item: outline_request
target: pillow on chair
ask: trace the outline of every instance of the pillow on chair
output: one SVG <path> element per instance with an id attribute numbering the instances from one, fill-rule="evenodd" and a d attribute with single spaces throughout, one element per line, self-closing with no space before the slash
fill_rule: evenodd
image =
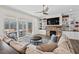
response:
<path id="1" fill-rule="evenodd" d="M 43 44 L 36 47 L 38 49 L 44 52 L 50 52 L 54 50 L 57 46 L 57 44 L 53 42 L 52 42 L 48 44 Z"/>
<path id="2" fill-rule="evenodd" d="M 71 53 L 68 46 L 68 42 L 66 41 L 65 41 L 61 43 L 57 48 L 53 50 L 53 53 L 60 54 L 70 54 Z"/>
<path id="3" fill-rule="evenodd" d="M 66 35 L 62 35 L 58 43 L 58 47 L 54 50 L 53 49 L 53 53 L 62 54 L 69 54 L 74 53 L 73 49 L 72 48 L 72 44 L 71 46 L 70 40 Z"/>
<path id="4" fill-rule="evenodd" d="M 7 37 L 2 40 L 8 44 L 11 42 L 9 41 L 15 41 L 12 39 Z"/>
<path id="5" fill-rule="evenodd" d="M 25 53 L 25 51 L 27 47 L 28 44 L 24 42 L 11 41 L 10 43 L 10 47 L 11 46 L 16 50 L 21 53 Z"/>

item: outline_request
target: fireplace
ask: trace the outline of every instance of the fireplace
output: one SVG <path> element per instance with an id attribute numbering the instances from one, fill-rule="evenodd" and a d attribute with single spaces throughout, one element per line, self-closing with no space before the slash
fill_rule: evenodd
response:
<path id="1" fill-rule="evenodd" d="M 58 41 L 61 35 L 61 27 L 63 26 L 59 25 L 47 25 L 46 28 L 46 35 L 50 37 L 51 37 L 52 34 L 55 34 L 57 37 L 58 39 Z"/>
<path id="2" fill-rule="evenodd" d="M 50 37 L 52 34 L 56 35 L 56 31 L 50 31 Z"/>

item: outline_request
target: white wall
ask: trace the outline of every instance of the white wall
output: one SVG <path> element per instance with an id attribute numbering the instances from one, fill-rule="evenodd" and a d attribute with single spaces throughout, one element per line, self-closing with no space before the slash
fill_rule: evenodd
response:
<path id="1" fill-rule="evenodd" d="M 39 26 L 38 19 L 34 19 L 36 18 L 32 19 L 34 20 L 33 23 L 33 35 L 40 33 L 39 32 Z"/>
<path id="2" fill-rule="evenodd" d="M 2 16 L 4 15 L 0 13 L 0 36 L 4 36 L 4 18 L 6 17 Z"/>
<path id="3" fill-rule="evenodd" d="M 0 6 L 0 36 L 3 35 L 4 29 L 4 22 L 6 19 L 7 18 L 11 19 L 11 18 L 15 20 L 25 20 L 27 22 L 25 23 L 32 22 L 33 25 L 32 28 L 33 29 L 32 32 L 33 30 L 32 34 L 37 34 L 38 32 L 38 22 L 37 24 L 38 20 L 37 22 L 38 18 L 35 17 L 27 14 L 28 13 L 24 14 L 21 12 L 21 13 L 15 10 L 12 10 L 12 9 Z M 28 25 L 28 24 L 27 23 L 27 25 Z"/>
<path id="4" fill-rule="evenodd" d="M 59 13 L 58 15 L 46 15 L 42 18 L 49 18 L 60 17 L 60 22 L 59 20 L 61 26 L 62 24 L 62 17 Z M 38 33 L 41 34 L 46 35 L 46 30 L 39 30 L 38 28 Z M 39 26 L 38 25 L 38 27 L 39 27 Z"/>
<path id="5" fill-rule="evenodd" d="M 66 36 L 70 38 L 77 39 L 79 40 L 79 32 L 69 31 L 64 31 L 61 33 L 66 34 Z"/>
<path id="6" fill-rule="evenodd" d="M 47 35 L 46 34 L 46 30 L 39 30 L 39 34 Z"/>

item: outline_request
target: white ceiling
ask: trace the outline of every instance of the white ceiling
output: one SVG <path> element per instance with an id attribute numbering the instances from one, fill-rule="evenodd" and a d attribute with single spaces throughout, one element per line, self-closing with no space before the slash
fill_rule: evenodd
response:
<path id="1" fill-rule="evenodd" d="M 49 15 L 61 14 L 66 13 L 79 11 L 79 5 L 48 5 L 49 11 L 48 10 Z M 42 5 L 9 5 L 9 7 L 17 9 L 31 14 L 37 16 L 41 16 L 43 14 L 39 13 L 35 13 L 41 11 L 43 9 Z"/>

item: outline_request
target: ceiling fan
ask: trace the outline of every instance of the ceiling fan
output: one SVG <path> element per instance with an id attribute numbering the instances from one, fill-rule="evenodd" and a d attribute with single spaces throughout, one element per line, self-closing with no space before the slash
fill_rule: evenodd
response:
<path id="1" fill-rule="evenodd" d="M 49 9 L 47 5 L 43 5 L 43 10 L 35 13 L 41 13 L 45 15 L 48 15 L 48 11 Z"/>

